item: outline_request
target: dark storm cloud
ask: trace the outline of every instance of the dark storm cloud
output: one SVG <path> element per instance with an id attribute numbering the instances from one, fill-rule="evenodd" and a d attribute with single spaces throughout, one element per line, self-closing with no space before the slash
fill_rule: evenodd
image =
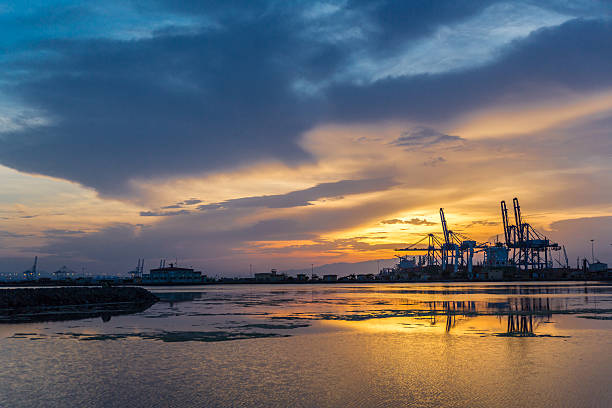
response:
<path id="1" fill-rule="evenodd" d="M 348 4 L 348 9 L 366 11 L 379 29 L 372 33 L 372 48 L 378 52 L 385 53 L 394 48 L 403 45 L 406 39 L 418 37 L 432 33 L 440 24 L 449 24 L 459 21 L 475 14 L 491 4 L 501 2 L 496 0 L 476 0 L 464 2 L 459 2 L 452 0 L 442 0 L 434 2 L 428 1 L 395 1 L 391 0 L 385 1 L 351 0 Z"/>
<path id="2" fill-rule="evenodd" d="M 575 19 L 554 28 L 540 29 L 525 39 L 513 42 L 495 63 L 472 69 L 433 75 L 404 76 L 384 79 L 373 83 L 356 86 L 349 84 L 338 84 L 328 89 L 328 99 L 334 102 L 329 104 L 333 111 L 330 115 L 336 120 L 359 121 L 377 120 L 383 118 L 407 118 L 419 120 L 433 120 L 448 119 L 470 110 L 499 102 L 517 102 L 526 100 L 530 97 L 547 97 L 555 87 L 563 87 L 578 91 L 594 91 L 612 85 L 612 76 L 608 75 L 612 67 L 612 24 L 607 20 L 581 20 Z"/>
<path id="3" fill-rule="evenodd" d="M 213 22 L 198 28 L 157 30 L 150 38 L 123 40 L 84 38 L 39 41 L 27 56 L 18 55 L 4 63 L 3 92 L 31 109 L 44 113 L 51 123 L 41 126 L 22 125 L 20 129 L 4 132 L 0 138 L 0 163 L 20 170 L 70 179 L 112 195 L 128 194 L 130 180 L 220 170 L 261 160 L 279 159 L 291 164 L 311 158 L 296 142 L 302 133 L 325 121 L 441 120 L 499 101 L 545 94 L 550 87 L 561 86 L 579 91 L 612 85 L 612 28 L 607 21 L 574 20 L 558 27 L 540 30 L 510 46 L 490 65 L 463 71 L 356 82 L 341 75 L 360 53 L 373 54 L 398 51 L 398 45 L 412 43 L 442 24 L 460 21 L 482 10 L 491 2 L 354 2 L 340 11 L 327 13 L 307 8 L 313 3 L 245 2 L 228 5 L 224 2 L 174 2 L 138 3 L 139 7 L 205 16 Z"/>
<path id="4" fill-rule="evenodd" d="M 377 179 L 353 180 L 344 180 L 336 182 L 322 183 L 307 189 L 295 191 L 285 194 L 249 197 L 227 200 L 223 202 L 210 204 L 200 205 L 197 209 L 206 210 L 236 208 L 262 207 L 273 208 L 287 208 L 312 205 L 312 201 L 328 198 L 334 198 L 346 195 L 358 194 L 386 190 L 399 184 L 390 178 L 381 178 Z"/>
<path id="5" fill-rule="evenodd" d="M 124 182 L 131 177 L 144 177 L 156 174 L 186 174 L 192 171 L 218 169 L 267 158 L 281 158 L 285 160 L 304 160 L 307 156 L 294 142 L 296 137 L 313 123 L 314 106 L 307 107 L 290 89 L 296 70 L 301 65 L 308 66 L 304 50 L 298 53 L 299 44 L 291 34 L 293 29 L 279 16 L 271 16 L 224 30 L 208 31 L 194 35 L 166 35 L 138 41 L 89 40 L 51 41 L 40 45 L 40 52 L 52 51 L 58 58 L 41 64 L 35 60 L 13 62 L 12 70 L 28 70 L 28 75 L 8 88 L 10 92 L 28 105 L 46 112 L 56 121 L 53 125 L 4 134 L 0 147 L 0 161 L 21 170 L 42 173 L 78 181 L 107 193 L 117 193 L 126 188 Z M 21 161 L 26 154 L 31 157 L 31 165 Z"/>

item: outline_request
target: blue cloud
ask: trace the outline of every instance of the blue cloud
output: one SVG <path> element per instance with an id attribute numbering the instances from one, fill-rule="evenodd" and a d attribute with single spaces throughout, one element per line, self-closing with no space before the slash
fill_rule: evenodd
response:
<path id="1" fill-rule="evenodd" d="M 306 206 L 312 205 L 312 201 L 328 198 L 337 198 L 347 195 L 359 194 L 380 191 L 384 191 L 399 184 L 390 178 L 379 178 L 377 179 L 349 180 L 343 180 L 335 182 L 316 184 L 318 185 L 302 190 L 298 190 L 283 194 L 262 196 L 246 197 L 228 200 L 219 203 L 205 204 L 199 206 L 198 209 L 203 210 L 230 209 L 263 207 L 270 208 L 286 208 Z"/>
<path id="2" fill-rule="evenodd" d="M 530 25 L 516 37 L 504 36 L 503 46 L 475 66 L 457 65 L 460 70 L 450 68 L 434 73 L 398 69 L 393 75 L 371 76 L 369 81 L 355 81 L 356 65 L 365 58 L 401 61 L 406 51 L 427 43 L 443 27 L 480 24 L 478 18 L 496 6 L 494 1 L 454 2 L 331 2 L 325 3 L 249 2 L 159 2 L 109 3 L 109 15 L 103 15 L 90 3 L 65 2 L 52 11 L 46 6 L 18 8 L 0 15 L 0 20 L 21 15 L 24 29 L 8 23 L 4 69 L 0 76 L 0 90 L 13 109 L 8 113 L 0 111 L 0 121 L 10 125 L 0 131 L 0 163 L 23 171 L 41 173 L 76 181 L 110 195 L 130 194 L 130 180 L 219 170 L 270 159 L 296 164 L 312 159 L 296 142 L 305 131 L 325 122 L 374 121 L 396 119 L 422 121 L 442 120 L 495 102 L 510 94 L 526 99 L 556 85 L 580 91 L 612 85 L 612 28 L 607 20 L 577 19 L 529 33 Z M 603 14 L 592 5 L 579 8 L 552 4 L 546 16 Z M 148 35 L 120 36 L 121 27 L 136 26 L 142 21 Z M 20 121 L 9 115 L 24 115 L 16 106 L 21 106 L 28 116 Z"/>

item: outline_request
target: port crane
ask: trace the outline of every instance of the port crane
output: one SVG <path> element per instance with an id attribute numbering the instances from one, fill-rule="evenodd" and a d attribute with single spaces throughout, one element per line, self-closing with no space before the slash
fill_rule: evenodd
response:
<path id="1" fill-rule="evenodd" d="M 512 263 L 521 269 L 525 270 L 532 269 L 544 269 L 552 266 L 552 255 L 549 262 L 549 251 L 557 251 L 561 249 L 558 243 L 553 243 L 545 236 L 540 233 L 528 223 L 524 222 L 518 198 L 514 197 L 513 202 L 515 225 L 510 225 L 506 203 L 502 200 L 500 204 L 503 224 L 506 247 L 512 251 Z"/>
<path id="2" fill-rule="evenodd" d="M 569 262 L 565 248 L 556 243 L 551 241 L 524 219 L 518 199 L 516 196 L 513 200 L 513 224 L 505 201 L 501 201 L 501 211 L 505 242 L 497 242 L 493 245 L 487 242 L 480 243 L 461 233 L 452 231 L 449 227 L 443 208 L 439 210 L 442 229 L 442 234 L 428 234 L 415 243 L 395 251 L 411 253 L 426 253 L 419 260 L 418 266 L 434 267 L 442 274 L 447 276 L 450 274 L 456 276 L 461 273 L 470 279 L 474 278 L 473 269 L 474 254 L 481 252 L 484 254 L 482 265 L 487 271 L 494 270 L 506 274 L 514 270 L 540 270 L 552 268 L 555 259 L 552 252 L 562 250 L 566 265 L 562 265 L 561 256 L 557 261 L 561 267 L 569 268 Z M 399 256 L 400 260 L 407 260 L 407 255 Z"/>
<path id="3" fill-rule="evenodd" d="M 144 270 L 144 258 L 142 259 L 139 258 L 138 261 L 137 266 L 134 270 L 130 271 L 131 278 L 133 279 L 138 278 L 142 278 L 142 277 Z"/>
<path id="4" fill-rule="evenodd" d="M 418 241 L 412 244 L 405 248 L 401 249 L 396 249 L 396 251 L 407 252 L 424 252 L 428 253 L 424 256 L 424 266 L 436 266 L 442 264 L 442 252 L 443 242 L 434 234 L 430 233 Z M 427 247 L 416 247 L 425 241 L 427 239 Z"/>
<path id="5" fill-rule="evenodd" d="M 443 208 L 440 208 L 440 215 L 445 241 L 443 251 L 443 271 L 449 265 L 453 265 L 453 272 L 456 276 L 459 268 L 463 269 L 467 271 L 468 277 L 472 277 L 473 265 L 473 258 L 475 253 L 485 250 L 489 245 L 485 243 L 479 243 L 464 234 L 449 230 Z"/>
<path id="6" fill-rule="evenodd" d="M 37 261 L 38 257 L 36 255 L 34 261 L 32 268 L 31 269 L 24 272 L 24 273 L 26 280 L 32 280 L 36 279 L 37 275 Z"/>
<path id="7" fill-rule="evenodd" d="M 452 231 L 449 231 L 447 225 L 443 208 L 440 208 L 441 225 L 443 230 L 444 242 L 442 245 L 442 271 L 446 270 L 450 257 L 450 263 L 455 265 L 454 268 L 454 273 L 458 272 L 457 271 L 457 245 L 451 241 L 451 235 Z M 456 260 L 453 263 L 453 257 Z"/>
<path id="8" fill-rule="evenodd" d="M 395 251 L 410 252 L 426 252 L 424 263 L 425 266 L 439 266 L 442 271 L 446 272 L 452 267 L 452 274 L 457 275 L 460 269 L 466 271 L 468 276 L 471 277 L 473 270 L 473 260 L 474 254 L 485 249 L 488 244 L 480 244 L 463 234 L 449 230 L 443 208 L 440 208 L 440 216 L 443 234 L 441 238 L 434 234 L 428 234 L 420 240 L 405 248 L 399 249 Z M 427 240 L 427 247 L 418 246 Z"/>
<path id="9" fill-rule="evenodd" d="M 559 266 L 559 267 L 567 269 L 569 269 L 569 261 L 566 250 L 564 244 L 562 247 L 563 251 L 564 261 L 563 263 L 562 260 L 561 255 L 557 255 L 559 256 L 553 261 L 556 261 Z M 552 255 L 551 258 L 552 260 Z"/>

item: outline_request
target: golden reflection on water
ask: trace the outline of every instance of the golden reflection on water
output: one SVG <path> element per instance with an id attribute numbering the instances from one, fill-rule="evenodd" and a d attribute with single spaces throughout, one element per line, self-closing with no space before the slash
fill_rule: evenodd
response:
<path id="1" fill-rule="evenodd" d="M 479 302 L 448 301 L 410 302 L 410 307 L 404 312 L 416 314 L 411 316 L 346 320 L 331 320 L 323 321 L 324 325 L 340 328 L 372 332 L 416 332 L 466 334 L 490 334 L 514 336 L 534 336 L 539 334 L 554 335 L 555 331 L 552 325 L 543 326 L 547 323 L 552 323 L 551 298 L 509 298 L 504 306 L 495 303 Z"/>
<path id="2" fill-rule="evenodd" d="M 65 322 L 55 321 L 0 327 L 0 352 L 0 406 L 20 407 L 43 406 L 124 406 L 150 408 L 171 406 L 394 407 L 416 406 L 439 407 L 607 406 L 612 394 L 609 383 L 612 373 L 612 286 L 549 283 L 545 284 L 482 284 L 274 285 L 153 288 L 162 300 L 143 313 Z"/>

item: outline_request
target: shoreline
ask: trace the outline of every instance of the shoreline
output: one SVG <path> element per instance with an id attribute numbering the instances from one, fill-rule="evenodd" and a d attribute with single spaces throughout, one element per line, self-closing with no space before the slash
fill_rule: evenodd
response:
<path id="1" fill-rule="evenodd" d="M 605 283 L 612 282 L 612 279 L 590 279 L 586 280 L 578 279 L 565 279 L 497 280 L 428 280 L 424 281 L 410 280 L 365 280 L 343 281 L 285 281 L 269 282 L 243 281 L 189 282 L 169 282 L 143 283 L 125 282 L 113 283 L 111 288 L 132 287 L 136 288 L 157 287 L 180 286 L 205 286 L 228 285 L 324 285 L 347 284 L 372 284 L 381 283 L 385 284 L 400 283 L 406 284 L 407 283 L 421 284 L 434 283 L 456 283 L 460 284 L 469 283 L 527 283 L 550 282 L 565 282 L 588 283 L 600 282 Z M 4 288 L 39 288 L 43 289 L 48 288 L 101 288 L 106 287 L 98 283 L 56 282 L 46 282 L 42 283 L 34 282 L 20 282 L 18 283 L 0 282 L 0 291 Z"/>

